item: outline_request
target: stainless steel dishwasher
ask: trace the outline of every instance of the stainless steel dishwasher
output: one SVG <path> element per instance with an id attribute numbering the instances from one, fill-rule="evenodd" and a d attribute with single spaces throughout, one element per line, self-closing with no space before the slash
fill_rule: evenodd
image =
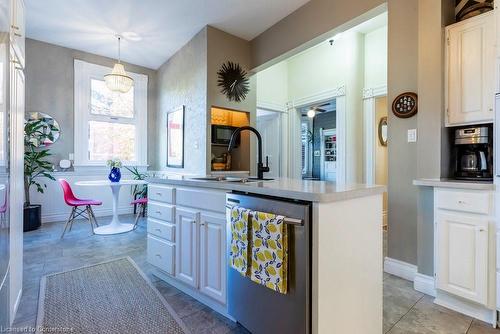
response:
<path id="1" fill-rule="evenodd" d="M 246 208 L 285 216 L 289 234 L 288 281 L 288 294 L 281 294 L 251 281 L 249 277 L 244 277 L 229 266 L 228 275 L 228 311 L 238 322 L 253 334 L 300 333 L 311 334 L 311 218 L 311 203 L 283 199 L 236 193 L 227 193 L 226 198 L 227 207 L 237 205 Z M 228 226 L 229 235 L 230 239 L 230 226 Z"/>

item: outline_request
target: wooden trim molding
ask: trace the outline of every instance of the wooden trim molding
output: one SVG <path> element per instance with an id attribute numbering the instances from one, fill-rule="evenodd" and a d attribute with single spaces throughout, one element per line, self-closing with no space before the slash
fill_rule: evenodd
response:
<path id="1" fill-rule="evenodd" d="M 381 85 L 383 86 L 380 86 L 364 88 L 362 93 L 363 99 L 373 98 L 375 97 L 386 96 L 387 94 L 387 86 L 385 85 Z"/>

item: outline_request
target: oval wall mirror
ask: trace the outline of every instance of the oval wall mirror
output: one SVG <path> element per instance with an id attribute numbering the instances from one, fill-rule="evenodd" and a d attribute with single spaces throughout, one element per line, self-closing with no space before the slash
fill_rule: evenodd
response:
<path id="1" fill-rule="evenodd" d="M 36 147 L 46 147 L 51 145 L 59 139 L 60 135 L 60 126 L 58 122 L 51 116 L 47 114 L 40 112 L 30 112 L 27 122 L 33 123 L 38 122 L 40 125 L 39 131 L 39 135 L 32 138 L 31 140 Z"/>
<path id="2" fill-rule="evenodd" d="M 388 125 L 387 121 L 387 117 L 382 117 L 379 122 L 378 127 L 378 137 L 381 145 L 383 146 L 387 146 L 388 137 L 387 132 Z"/>

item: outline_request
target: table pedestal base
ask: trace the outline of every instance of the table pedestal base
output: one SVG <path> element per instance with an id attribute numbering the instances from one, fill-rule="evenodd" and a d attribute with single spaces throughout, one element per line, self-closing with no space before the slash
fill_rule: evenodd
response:
<path id="1" fill-rule="evenodd" d="M 98 227 L 94 229 L 95 234 L 100 235 L 107 235 L 123 233 L 133 230 L 134 226 L 134 224 L 121 224 L 123 223 L 115 224 L 111 223 L 111 224 Z"/>

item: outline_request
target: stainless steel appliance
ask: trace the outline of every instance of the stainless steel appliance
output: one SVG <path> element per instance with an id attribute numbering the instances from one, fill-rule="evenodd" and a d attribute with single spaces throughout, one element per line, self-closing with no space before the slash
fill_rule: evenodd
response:
<path id="1" fill-rule="evenodd" d="M 253 334 L 282 333 L 311 333 L 311 204 L 307 202 L 289 200 L 237 193 L 232 192 L 226 195 L 227 206 L 236 205 L 250 209 L 283 215 L 287 218 L 286 222 L 289 230 L 288 294 L 281 294 L 253 282 L 230 267 L 228 271 L 228 313 Z"/>
<path id="2" fill-rule="evenodd" d="M 493 149 L 492 130 L 491 125 L 484 125 L 480 126 L 455 129 L 454 144 L 454 152 L 455 178 L 467 180 L 482 180 L 487 181 L 492 180 L 493 168 Z"/>
<path id="3" fill-rule="evenodd" d="M 211 128 L 211 143 L 217 145 L 222 145 L 226 146 L 229 144 L 231 137 L 233 133 L 237 128 L 237 127 L 222 125 L 212 125 Z M 240 136 L 237 136 L 236 140 L 235 145 L 234 147 L 238 147 L 240 144 Z"/>

